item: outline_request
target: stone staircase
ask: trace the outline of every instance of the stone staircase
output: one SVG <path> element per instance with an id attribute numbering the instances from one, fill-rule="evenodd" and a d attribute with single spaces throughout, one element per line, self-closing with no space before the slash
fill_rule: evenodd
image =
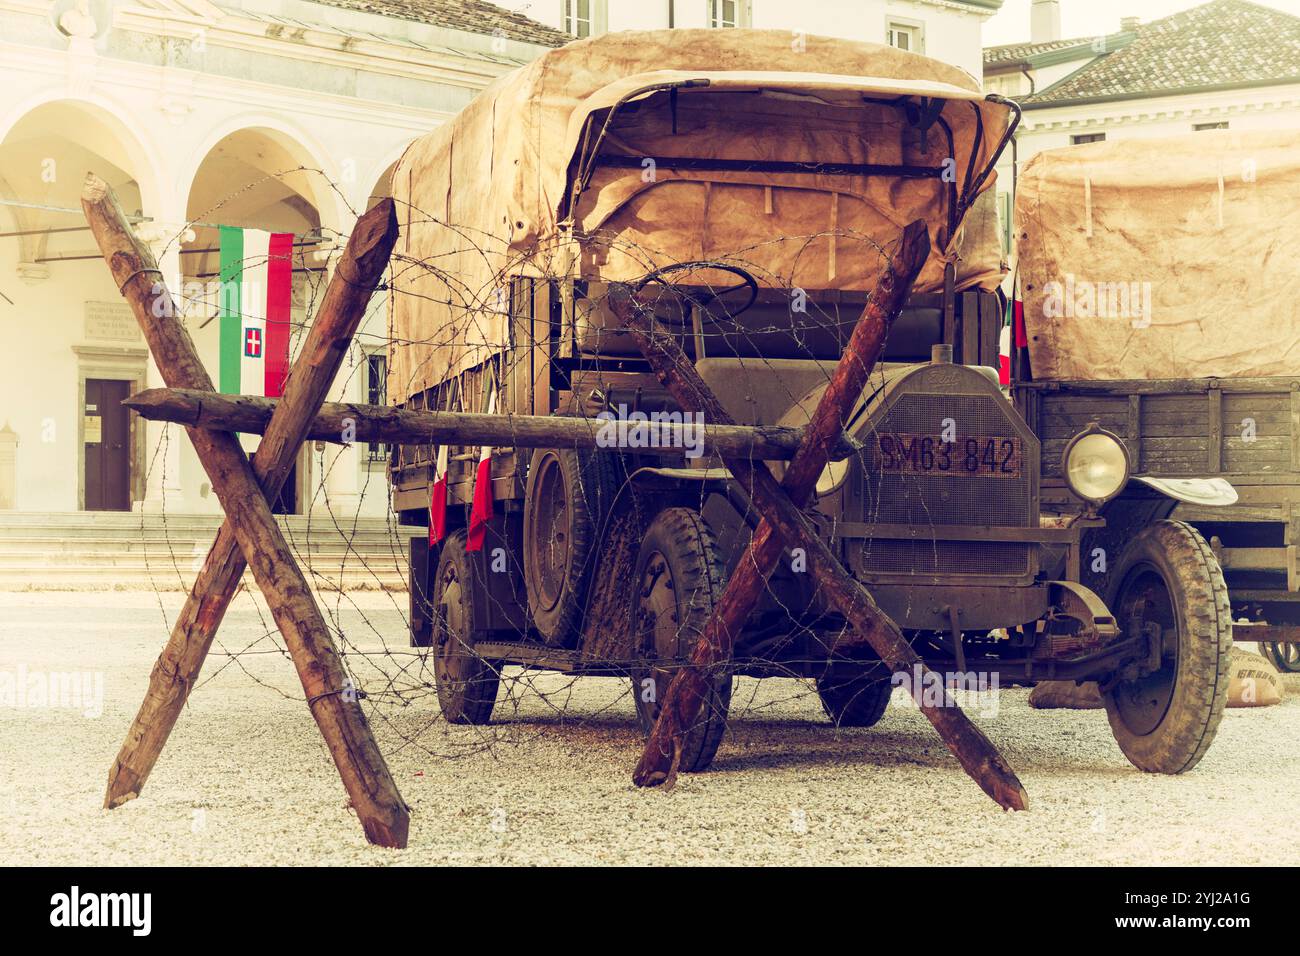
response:
<path id="1" fill-rule="evenodd" d="M 210 515 L 105 512 L 39 513 L 0 512 L 0 590 L 188 590 L 217 532 L 222 517 Z M 425 532 L 423 528 L 401 528 L 381 518 L 341 519 L 341 531 L 328 515 L 279 517 L 281 529 L 313 586 L 322 589 L 405 591 L 407 585 L 408 537 Z M 246 585 L 256 586 L 246 571 Z"/>

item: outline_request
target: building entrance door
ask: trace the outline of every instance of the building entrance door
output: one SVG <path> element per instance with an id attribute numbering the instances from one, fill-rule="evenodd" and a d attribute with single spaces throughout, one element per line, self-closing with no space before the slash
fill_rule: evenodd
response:
<path id="1" fill-rule="evenodd" d="M 120 402 L 129 396 L 132 383 L 124 380 L 102 379 L 86 379 L 83 420 L 85 511 L 130 511 L 130 454 L 129 411 Z"/>

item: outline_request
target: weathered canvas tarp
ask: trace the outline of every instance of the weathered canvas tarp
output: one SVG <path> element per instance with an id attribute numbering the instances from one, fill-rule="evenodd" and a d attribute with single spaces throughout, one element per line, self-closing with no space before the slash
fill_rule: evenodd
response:
<path id="1" fill-rule="evenodd" d="M 1015 213 L 1018 266 L 1033 377 L 1046 380 L 1234 377 L 1300 375 L 1300 132 L 1204 131 L 1173 138 L 1121 140 L 1046 151 L 1033 157 L 1019 176 Z"/>
<path id="2" fill-rule="evenodd" d="M 981 229 L 947 238 L 945 190 L 939 180 L 740 170 L 651 169 L 644 163 L 665 156 L 788 161 L 938 165 L 949 152 L 941 124 L 919 135 L 886 103 L 910 96 L 958 100 L 943 111 L 956 147 L 951 170 L 959 187 L 988 164 L 1008 124 L 1009 109 L 984 100 L 977 84 L 960 69 L 888 47 L 772 31 L 676 30 L 611 34 L 554 50 L 484 90 L 454 121 L 413 143 L 394 171 L 393 188 L 402 221 L 393 289 L 393 338 L 388 395 L 396 402 L 476 364 L 506 344 L 507 274 L 526 274 L 615 280 L 635 278 L 670 262 L 721 258 L 752 271 L 763 286 L 852 290 L 870 288 L 881 265 L 878 246 L 892 242 L 907 222 L 924 216 L 938 250 L 916 285 L 921 292 L 941 289 L 944 259 L 956 261 L 960 287 L 994 288 L 1003 276 L 997 239 L 985 216 L 974 216 Z M 575 204 L 567 193 L 592 115 L 651 85 L 707 79 L 708 90 L 682 90 L 670 111 L 666 92 L 634 97 L 608 131 L 601 153 L 630 159 L 626 166 L 599 166 Z"/>

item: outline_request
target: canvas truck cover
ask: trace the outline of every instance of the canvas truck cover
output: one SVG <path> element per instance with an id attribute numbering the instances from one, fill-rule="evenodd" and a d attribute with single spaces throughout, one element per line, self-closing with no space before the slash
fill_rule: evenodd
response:
<path id="1" fill-rule="evenodd" d="M 1047 151 L 1034 156 L 1019 175 L 1015 212 L 1017 260 L 1033 377 L 1045 380 L 1113 380 L 1296 375 L 1300 367 L 1300 132 L 1203 131 L 1177 137 L 1103 142 Z"/>
<path id="2" fill-rule="evenodd" d="M 569 44 L 494 82 L 451 122 L 414 142 L 396 166 L 392 183 L 401 227 L 394 268 L 389 398 L 399 403 L 506 348 L 509 275 L 628 280 L 675 261 L 720 259 L 750 270 L 762 286 L 854 290 L 870 289 L 881 262 L 879 247 L 893 242 L 909 220 L 925 217 L 937 248 L 916 286 L 920 292 L 941 289 L 945 260 L 955 262 L 959 288 L 994 288 L 1004 275 L 995 224 L 989 215 L 971 214 L 972 230 L 948 235 L 953 204 L 945 179 L 745 169 L 748 160 L 935 166 L 951 153 L 944 127 L 951 129 L 954 190 L 975 182 L 1000 145 L 1012 114 L 1007 105 L 986 100 L 975 81 L 960 69 L 890 47 L 774 31 L 676 30 L 617 33 Z M 656 166 L 655 156 L 738 161 L 725 170 Z M 600 141 L 600 161 L 585 168 L 593 139 Z M 922 119 L 922 130 L 904 120 L 904 105 Z M 941 123 L 925 108 L 942 106 Z M 969 193 L 987 191 L 991 176 Z"/>

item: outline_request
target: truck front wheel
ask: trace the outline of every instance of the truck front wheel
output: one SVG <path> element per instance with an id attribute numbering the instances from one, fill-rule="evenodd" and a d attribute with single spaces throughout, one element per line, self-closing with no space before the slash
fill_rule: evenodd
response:
<path id="1" fill-rule="evenodd" d="M 1206 541 L 1195 529 L 1180 521 L 1158 520 L 1142 529 L 1125 549 L 1115 570 L 1115 586 L 1110 603 L 1122 635 L 1146 634 L 1159 641 L 1159 666 L 1148 665 L 1140 676 L 1115 682 L 1107 688 L 1103 698 L 1112 732 L 1125 755 L 1136 767 L 1149 772 L 1176 774 L 1192 769 L 1207 751 L 1222 719 L 1227 697 L 1229 656 L 1232 643 L 1230 603 L 1221 568 Z"/>
<path id="2" fill-rule="evenodd" d="M 684 507 L 668 507 L 657 515 L 646 532 L 639 548 L 633 581 L 634 618 L 641 661 L 632 673 L 635 707 L 644 730 L 648 735 L 659 715 L 660 703 L 674 674 L 685 661 L 704 630 L 724 587 L 724 572 L 713 533 L 698 511 Z M 709 678 L 708 692 L 693 726 L 684 732 L 679 771 L 701 772 L 712 762 L 725 731 L 733 682 L 725 661 Z"/>

